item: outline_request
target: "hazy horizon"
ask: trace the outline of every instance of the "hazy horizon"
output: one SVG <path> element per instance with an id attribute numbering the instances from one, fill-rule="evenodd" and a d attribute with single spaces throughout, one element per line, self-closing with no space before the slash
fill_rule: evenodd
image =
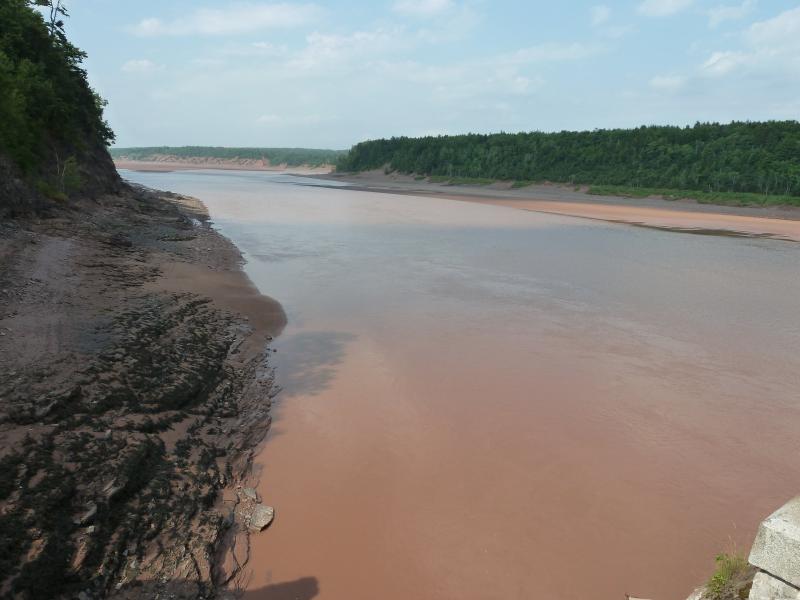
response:
<path id="1" fill-rule="evenodd" d="M 701 121 L 796 119 L 800 111 L 800 6 L 786 1 L 650 0 L 623 2 L 576 2 L 567 7 L 546 3 L 488 2 L 481 0 L 399 0 L 374 3 L 352 0 L 333 3 L 269 2 L 191 3 L 187 1 L 112 4 L 105 0 L 74 0 L 69 6 L 68 36 L 89 55 L 86 65 L 92 85 L 108 100 L 107 117 L 117 136 L 116 146 L 166 146 L 291 147 L 345 149 L 362 140 L 395 136 L 532 131 L 586 130 L 656 124 L 685 126 Z"/>

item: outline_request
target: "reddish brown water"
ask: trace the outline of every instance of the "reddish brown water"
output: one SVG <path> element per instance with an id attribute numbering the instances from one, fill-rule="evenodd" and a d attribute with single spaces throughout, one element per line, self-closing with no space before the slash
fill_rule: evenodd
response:
<path id="1" fill-rule="evenodd" d="M 261 496 L 278 510 L 275 522 L 265 533 L 253 537 L 249 599 L 620 599 L 625 592 L 658 600 L 682 599 L 709 575 L 715 554 L 735 543 L 746 552 L 759 520 L 800 490 L 800 352 L 800 246 L 794 243 L 670 233 L 469 203 L 288 185 L 290 178 L 259 174 L 175 173 L 134 175 L 145 184 L 193 194 L 206 201 L 220 229 L 246 251 L 248 272 L 261 290 L 283 302 L 290 324 L 275 346 L 278 380 L 285 389 L 276 408 L 274 425 L 259 458 Z"/>

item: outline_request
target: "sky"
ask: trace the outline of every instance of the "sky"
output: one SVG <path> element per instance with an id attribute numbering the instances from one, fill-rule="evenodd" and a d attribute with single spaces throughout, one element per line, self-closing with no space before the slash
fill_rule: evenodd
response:
<path id="1" fill-rule="evenodd" d="M 687 125 L 700 121 L 798 119 L 800 115 L 800 2 L 757 0 L 636 0 L 599 3 L 590 1 L 432 0 L 243 1 L 168 0 L 65 0 L 71 16 L 65 27 L 71 40 L 90 55 L 85 64 L 92 84 L 109 103 L 106 115 L 117 136 L 116 146 L 175 145 L 347 148 L 361 140 L 400 135 L 416 136 L 473 132 L 577 130 L 657 124 Z"/>

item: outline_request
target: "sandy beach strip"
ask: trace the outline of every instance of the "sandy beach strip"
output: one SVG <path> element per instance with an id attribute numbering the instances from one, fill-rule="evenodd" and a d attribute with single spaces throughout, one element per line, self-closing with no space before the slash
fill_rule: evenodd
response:
<path id="1" fill-rule="evenodd" d="M 691 233 L 727 235 L 739 235 L 745 237 L 766 237 L 800 242 L 800 220 L 686 210 L 669 206 L 662 208 L 643 206 L 615 205 L 554 201 L 541 199 L 521 200 L 511 200 L 487 197 L 452 196 L 448 195 L 450 199 L 503 206 L 523 210 L 570 216 Z"/>
<path id="2" fill-rule="evenodd" d="M 592 195 L 570 186 L 551 184 L 535 185 L 514 189 L 507 184 L 495 184 L 483 186 L 438 184 L 401 175 L 370 172 L 363 174 L 330 174 L 313 177 L 350 183 L 354 190 L 436 197 L 454 200 L 487 204 L 529 211 L 556 214 L 681 232 L 716 235 L 738 235 L 746 237 L 765 237 L 800 242 L 800 209 L 792 207 L 744 207 L 701 204 L 692 200 L 664 200 L 660 198 L 632 198 Z"/>

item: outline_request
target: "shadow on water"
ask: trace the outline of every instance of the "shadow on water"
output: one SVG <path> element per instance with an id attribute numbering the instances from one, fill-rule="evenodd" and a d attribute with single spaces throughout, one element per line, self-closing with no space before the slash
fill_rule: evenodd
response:
<path id="1" fill-rule="evenodd" d="M 193 581 L 179 579 L 167 581 L 137 581 L 111 593 L 108 597 L 113 600 L 138 600 L 158 598 L 169 598 L 173 600 L 190 600 L 209 597 L 208 588 Z M 270 584 L 263 587 L 247 591 L 236 589 L 220 589 L 212 596 L 224 600 L 311 600 L 317 597 L 320 591 L 319 580 L 315 577 L 307 576 L 292 581 Z M 92 598 L 97 596 L 86 594 Z"/>
<path id="2" fill-rule="evenodd" d="M 285 401 L 305 396 L 314 396 L 323 392 L 329 387 L 336 374 L 337 366 L 344 360 L 347 345 L 356 339 L 355 335 L 342 332 L 320 331 L 311 331 L 280 337 L 279 352 L 272 364 L 275 366 L 276 381 L 281 389 L 271 410 L 273 421 L 268 434 L 270 439 L 283 435 L 286 431 L 280 418 L 281 404 Z M 254 465 L 254 473 L 260 473 L 259 465 Z"/>
<path id="3" fill-rule="evenodd" d="M 319 584 L 317 578 L 313 577 L 304 577 L 296 580 L 282 583 L 271 584 L 261 588 L 245 592 L 239 597 L 243 600 L 310 600 L 316 597 L 319 593 Z"/>
<path id="4" fill-rule="evenodd" d="M 797 243 L 796 240 L 772 233 L 757 233 L 726 229 L 720 229 L 695 227 L 684 227 L 660 225 L 656 225 L 638 222 L 611 220 L 609 222 L 618 223 L 640 228 L 679 233 L 708 236 L 742 238 L 761 239 L 767 239 Z"/>
<path id="5" fill-rule="evenodd" d="M 283 399 L 306 395 L 316 395 L 327 389 L 335 375 L 337 366 L 344 360 L 347 345 L 356 339 L 355 335 L 343 332 L 323 331 L 310 331 L 282 337 L 279 344 L 279 356 L 276 362 L 277 380 L 282 389 L 279 398 Z"/>

